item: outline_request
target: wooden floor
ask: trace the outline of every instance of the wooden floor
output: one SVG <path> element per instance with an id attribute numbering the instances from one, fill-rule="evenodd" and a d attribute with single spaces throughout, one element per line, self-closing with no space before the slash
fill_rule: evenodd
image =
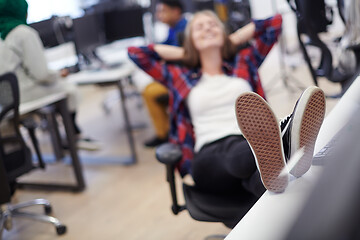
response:
<path id="1" fill-rule="evenodd" d="M 186 211 L 174 216 L 170 209 L 170 196 L 167 184 L 165 180 L 165 168 L 155 160 L 153 149 L 147 149 L 142 146 L 142 142 L 153 134 L 145 108 L 141 106 L 141 101 L 137 98 L 129 99 L 129 106 L 131 113 L 130 119 L 137 127 L 146 124 L 146 128 L 135 128 L 134 133 L 138 158 L 138 164 L 130 166 L 123 166 L 115 161 L 129 154 L 127 142 L 125 136 L 119 102 L 114 100 L 110 113 L 106 114 L 102 106 L 102 102 L 112 91 L 116 91 L 115 86 L 100 87 L 96 86 L 82 86 L 80 89 L 82 96 L 78 119 L 85 135 L 99 140 L 104 147 L 99 151 L 94 152 L 78 151 L 82 160 L 87 188 L 80 193 L 42 191 L 38 190 L 18 190 L 13 198 L 14 203 L 20 202 L 36 198 L 46 198 L 52 202 L 54 213 L 67 227 L 67 233 L 59 238 L 56 234 L 55 230 L 51 225 L 22 219 L 14 219 L 14 225 L 12 231 L 4 233 L 4 239 L 11 240 L 47 240 L 51 239 L 74 240 L 113 240 L 117 239 L 138 240 L 148 239 L 153 240 L 167 240 L 202 239 L 211 234 L 226 234 L 231 230 L 219 223 L 206 223 L 193 220 Z M 280 68 L 278 51 L 274 49 L 265 62 L 260 70 L 264 87 L 269 101 L 275 112 L 280 119 L 290 113 L 301 91 L 295 84 L 305 87 L 312 85 L 309 73 L 300 55 L 293 57 L 297 60 L 291 68 Z M 70 167 L 61 163 L 50 163 L 46 172 L 38 172 L 30 174 L 27 178 L 36 179 L 52 179 L 71 182 L 73 179 Z M 333 94 L 340 90 L 339 86 L 322 79 L 319 86 L 328 94 Z M 46 133 L 40 132 L 39 137 L 44 149 L 48 143 L 50 139 Z M 338 100 L 327 99 L 327 114 Z M 34 207 L 33 211 L 42 212 L 40 208 Z M 289 87 L 284 87 L 286 82 Z M 287 81 L 283 76 L 288 77 Z"/>

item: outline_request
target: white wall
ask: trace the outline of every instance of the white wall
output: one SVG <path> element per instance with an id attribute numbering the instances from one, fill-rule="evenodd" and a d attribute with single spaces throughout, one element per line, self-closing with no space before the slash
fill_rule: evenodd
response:
<path id="1" fill-rule="evenodd" d="M 84 11 L 80 8 L 81 0 L 27 0 L 29 6 L 28 11 L 28 23 L 34 22 L 50 18 L 52 15 L 65 16 L 70 16 L 74 18 L 82 15 Z"/>

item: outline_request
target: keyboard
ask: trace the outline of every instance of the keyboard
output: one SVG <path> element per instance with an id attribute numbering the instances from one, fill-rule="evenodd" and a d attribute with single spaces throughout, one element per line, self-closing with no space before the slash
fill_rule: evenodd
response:
<path id="1" fill-rule="evenodd" d="M 337 144 L 341 138 L 341 135 L 342 137 L 344 131 L 344 127 L 338 131 L 323 148 L 313 157 L 312 165 L 324 165 L 332 156 L 334 152 L 334 149 Z"/>
<path id="2" fill-rule="evenodd" d="M 120 67 L 124 64 L 121 62 L 114 62 L 116 63 L 107 64 L 106 63 L 105 68 L 110 69 L 115 69 Z"/>
<path id="3" fill-rule="evenodd" d="M 312 161 L 312 165 L 324 165 L 326 161 L 326 159 L 332 155 L 332 151 L 335 144 L 336 140 L 335 138 L 332 138 L 318 153 L 314 156 Z"/>

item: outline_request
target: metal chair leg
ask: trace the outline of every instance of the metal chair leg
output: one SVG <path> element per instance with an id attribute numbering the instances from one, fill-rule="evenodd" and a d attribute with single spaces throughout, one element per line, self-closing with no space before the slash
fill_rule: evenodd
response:
<path id="1" fill-rule="evenodd" d="M 48 214 L 50 214 L 52 209 L 51 205 L 49 201 L 45 199 L 36 199 L 32 200 L 16 204 L 10 205 L 8 207 L 9 210 L 12 211 L 16 211 L 19 209 L 27 207 L 39 205 L 43 205 L 45 209 L 45 213 Z"/>
<path id="2" fill-rule="evenodd" d="M 50 202 L 45 199 L 35 199 L 33 200 L 13 205 L 9 204 L 6 209 L 0 212 L 0 240 L 1 240 L 1 236 L 3 229 L 10 230 L 12 227 L 12 217 L 21 217 L 35 220 L 43 222 L 52 224 L 55 226 L 57 234 L 60 235 L 64 234 L 66 231 L 66 226 L 61 223 L 57 218 L 47 215 L 52 212 L 52 208 Z M 27 207 L 34 206 L 37 205 L 44 206 L 45 214 L 42 214 L 20 211 Z"/>
<path id="3" fill-rule="evenodd" d="M 42 157 L 39 146 L 38 141 L 35 134 L 35 129 L 33 128 L 28 128 L 29 135 L 32 141 L 34 149 L 36 153 L 38 160 L 38 164 L 40 168 L 45 169 L 45 164 Z"/>
<path id="4" fill-rule="evenodd" d="M 57 160 L 63 159 L 64 155 L 62 148 L 61 139 L 60 134 L 58 130 L 58 123 L 57 123 L 55 110 L 51 109 L 48 113 L 45 114 L 45 116 L 48 122 L 49 126 L 49 130 L 52 143 L 54 152 L 55 155 Z"/>

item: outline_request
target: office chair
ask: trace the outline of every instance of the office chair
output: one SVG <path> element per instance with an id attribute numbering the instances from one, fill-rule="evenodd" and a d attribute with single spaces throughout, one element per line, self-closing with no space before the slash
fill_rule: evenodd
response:
<path id="1" fill-rule="evenodd" d="M 331 80 L 332 70 L 332 55 L 329 49 L 326 44 L 322 42 L 318 35 L 318 34 L 322 32 L 326 32 L 327 25 L 331 24 L 331 20 L 326 19 L 325 5 L 324 1 L 315 1 L 315 5 L 313 1 L 304 0 L 288 0 L 291 9 L 295 12 L 297 20 L 297 34 L 298 40 L 306 62 L 308 66 L 315 85 L 318 85 L 317 76 L 324 76 Z M 315 69 L 311 62 L 309 55 L 306 49 L 306 44 L 314 46 L 320 49 L 321 55 L 320 63 L 317 69 Z M 309 37 L 309 42 L 307 43 L 304 42 L 301 37 L 302 33 Z"/>
<path id="2" fill-rule="evenodd" d="M 166 177 L 170 187 L 172 201 L 172 205 L 171 207 L 173 214 L 177 215 L 180 212 L 186 209 L 194 220 L 208 222 L 220 222 L 229 228 L 233 228 L 256 202 L 258 198 L 251 194 L 246 194 L 246 191 L 241 191 L 239 188 L 239 195 L 235 195 L 227 196 L 210 193 L 198 188 L 195 184 L 193 187 L 183 182 L 183 192 L 185 199 L 185 205 L 179 205 L 177 198 L 175 178 L 175 170 L 177 163 L 182 159 L 182 153 L 180 148 L 178 145 L 170 143 L 166 143 L 159 146 L 156 150 L 156 157 L 158 161 L 166 165 Z"/>
<path id="3" fill-rule="evenodd" d="M 332 54 L 328 47 L 319 37 L 319 33 L 328 31 L 326 29 L 327 25 L 332 24 L 332 11 L 330 11 L 331 18 L 327 20 L 326 13 L 326 7 L 324 1 L 294 0 L 287 0 L 291 8 L 295 13 L 297 18 L 297 33 L 298 41 L 306 63 L 310 71 L 314 84 L 318 87 L 318 77 L 324 77 L 330 81 L 340 83 L 342 89 L 340 93 L 333 96 L 327 96 L 330 97 L 341 97 L 354 80 L 359 72 L 356 73 L 349 76 L 341 75 L 333 66 L 333 59 Z M 306 49 L 306 45 L 311 45 L 318 48 L 321 53 L 320 63 L 319 66 L 315 68 Z M 354 52 L 356 59 L 357 67 L 355 68 L 359 70 L 360 62 L 360 51 L 357 49 L 349 49 Z M 306 44 L 301 37 L 302 33 L 308 36 L 309 40 Z"/>
<path id="4" fill-rule="evenodd" d="M 8 124 L 6 129 L 0 128 L 0 188 L 1 195 L 0 200 L 0 205 L 8 205 L 4 208 L 1 208 L 0 213 L 0 240 L 3 229 L 10 230 L 12 226 L 11 217 L 23 217 L 41 221 L 51 223 L 56 227 L 57 234 L 62 236 L 66 231 L 66 226 L 61 224 L 59 220 L 51 216 L 47 216 L 53 211 L 50 202 L 44 199 L 37 199 L 26 202 L 13 205 L 9 204 L 11 196 L 14 192 L 16 188 L 16 179 L 21 176 L 33 170 L 37 166 L 34 166 L 30 149 L 27 146 L 20 132 L 19 127 L 20 122 L 19 117 L 19 90 L 16 76 L 12 73 L 6 73 L 0 77 L 0 123 L 7 121 L 12 123 Z M 35 206 L 36 205 L 44 206 L 44 208 L 46 215 L 39 214 L 21 211 L 25 207 Z"/>

